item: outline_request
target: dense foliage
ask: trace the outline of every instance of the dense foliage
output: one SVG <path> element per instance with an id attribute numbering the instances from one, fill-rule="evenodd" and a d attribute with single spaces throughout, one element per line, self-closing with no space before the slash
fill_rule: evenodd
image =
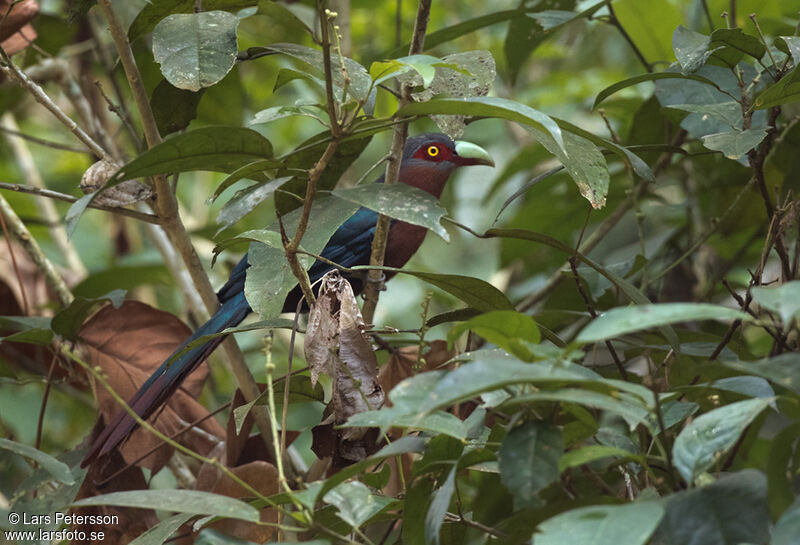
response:
<path id="1" fill-rule="evenodd" d="M 800 186 L 800 0 L 435 0 L 379 2 L 368 0 L 98 0 L 0 1 L 0 65 L 0 219 L 0 528 L 11 542 L 202 543 L 278 542 L 349 543 L 677 545 L 791 544 L 800 542 Z M 113 455 L 80 468 L 89 443 L 154 369 L 216 308 L 215 289 L 249 248 L 246 297 L 255 312 L 176 393 L 162 412 Z M 328 278 L 308 316 L 281 314 L 285 296 L 299 282 L 312 301 L 305 270 L 359 205 L 433 231 L 408 265 L 362 305 L 337 278 Z M 439 202 L 429 194 L 391 181 L 408 122 L 410 134 L 437 131 L 486 147 L 497 165 L 459 170 Z M 389 403 L 378 408 L 361 387 L 378 380 Z M 382 258 L 349 274 L 380 276 Z M 61 532 L 28 538 L 6 531 Z M 369 185 L 386 169 L 388 184 Z M 100 517 L 69 521 L 65 513 Z"/>

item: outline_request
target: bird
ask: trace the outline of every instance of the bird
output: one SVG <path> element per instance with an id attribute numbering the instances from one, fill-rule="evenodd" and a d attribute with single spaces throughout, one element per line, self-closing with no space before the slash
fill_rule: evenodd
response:
<path id="1" fill-rule="evenodd" d="M 162 407 L 190 373 L 196 369 L 226 337 L 220 336 L 209 340 L 174 358 L 185 346 L 201 336 L 217 333 L 240 323 L 252 311 L 244 295 L 245 276 L 249 265 L 246 254 L 232 270 L 228 280 L 217 293 L 220 306 L 213 316 L 178 347 L 173 353 L 143 384 L 127 403 L 144 421 Z M 442 133 L 428 133 L 408 138 L 404 147 L 398 181 L 425 191 L 439 199 L 446 183 L 455 170 L 463 166 L 479 165 L 494 166 L 494 162 L 488 152 L 479 146 L 465 141 L 455 141 Z M 378 213 L 362 206 L 335 231 L 320 254 L 327 262 L 316 260 L 307 271 L 312 284 L 334 268 L 329 261 L 347 268 L 369 264 L 372 242 L 378 218 Z M 384 265 L 401 269 L 420 247 L 427 233 L 427 228 L 392 219 L 387 240 Z M 121 410 L 110 420 L 91 445 L 82 463 L 84 468 L 97 459 L 103 458 L 125 442 L 138 427 L 137 421 L 125 410 Z M 295 312 L 303 294 L 297 285 L 286 297 L 283 312 Z M 354 276 L 348 278 L 356 295 L 362 291 L 362 278 Z M 383 183 L 383 174 L 374 183 Z"/>

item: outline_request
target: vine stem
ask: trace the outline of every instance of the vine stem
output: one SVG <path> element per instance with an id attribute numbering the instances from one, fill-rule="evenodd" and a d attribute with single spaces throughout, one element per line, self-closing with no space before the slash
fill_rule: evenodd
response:
<path id="1" fill-rule="evenodd" d="M 385 174 L 385 184 L 392 184 L 397 183 L 400 171 L 403 151 L 408 134 L 408 122 L 404 121 L 394 127 L 392 143 Z M 363 320 L 368 324 L 373 322 L 379 296 L 382 274 L 381 270 L 370 270 L 368 274 L 364 289 L 365 299 L 362 310 Z M 432 0 L 420 0 L 408 55 L 415 55 L 423 52 L 425 37 L 431 9 Z M 384 262 L 390 224 L 390 217 L 381 214 L 378 218 L 371 248 L 370 265 L 380 267 Z M 402 84 L 400 91 L 400 96 L 398 100 L 398 110 L 410 102 L 411 88 L 409 84 Z"/>
<path id="2" fill-rule="evenodd" d="M 162 175 L 154 177 L 153 182 L 157 197 L 155 211 L 170 241 L 182 258 L 191 277 L 195 287 L 203 301 L 206 312 L 202 318 L 206 319 L 215 312 L 218 306 L 218 301 L 214 290 L 181 220 L 177 201 L 166 177 Z M 134 58 L 130 43 L 116 17 L 110 0 L 98 0 L 107 22 L 141 119 L 148 147 L 153 147 L 162 141 L 139 70 Z M 251 402 L 261 395 L 256 382 L 245 361 L 244 357 L 234 339 L 227 339 L 222 343 L 227 360 L 246 401 Z M 272 444 L 269 420 L 264 407 L 254 407 L 253 415 L 273 463 L 277 452 L 277 445 Z"/>

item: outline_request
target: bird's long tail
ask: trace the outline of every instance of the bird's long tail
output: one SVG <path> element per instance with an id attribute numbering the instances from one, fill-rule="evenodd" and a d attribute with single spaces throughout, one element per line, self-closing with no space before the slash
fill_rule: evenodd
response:
<path id="1" fill-rule="evenodd" d="M 189 374 L 197 368 L 226 337 L 220 336 L 198 345 L 171 361 L 172 355 L 154 372 L 127 403 L 141 418 L 146 420 L 160 408 L 180 386 Z M 214 315 L 173 352 L 173 356 L 193 341 L 203 336 L 220 332 L 241 322 L 251 311 L 242 290 L 225 302 Z M 124 409 L 114 416 L 94 442 L 82 463 L 84 467 L 94 460 L 107 454 L 123 443 L 138 427 L 137 421 Z"/>

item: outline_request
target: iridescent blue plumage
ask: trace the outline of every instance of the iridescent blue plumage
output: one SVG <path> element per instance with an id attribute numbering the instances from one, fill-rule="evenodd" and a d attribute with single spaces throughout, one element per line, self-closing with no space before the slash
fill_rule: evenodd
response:
<path id="1" fill-rule="evenodd" d="M 485 151 L 469 143 L 455 143 L 443 134 L 426 134 L 409 139 L 404 150 L 399 182 L 423 189 L 438 198 L 447 180 L 454 170 L 460 166 L 493 164 Z M 162 364 L 140 388 L 128 404 L 145 420 L 156 412 L 179 387 L 183 380 L 205 360 L 222 341 L 224 337 L 216 337 L 194 348 L 171 361 L 172 357 Z M 368 264 L 378 216 L 376 212 L 362 207 L 336 230 L 321 253 L 324 258 L 345 267 Z M 246 255 L 231 271 L 228 281 L 217 293 L 220 305 L 215 314 L 178 348 L 174 354 L 199 337 L 220 332 L 241 322 L 252 311 L 244 295 L 245 277 L 249 266 Z M 426 232 L 424 228 L 393 220 L 390 230 L 385 264 L 401 268 L 421 244 Z M 128 438 L 138 425 L 126 411 L 121 411 L 108 424 L 94 442 L 82 465 L 86 465 L 96 458 L 107 454 Z M 315 260 L 308 272 L 312 283 L 334 268 L 330 263 Z M 283 308 L 284 312 L 294 312 L 302 296 L 297 286 L 287 297 Z M 361 280 L 355 277 L 350 280 L 356 293 L 361 292 Z M 383 176 L 376 181 L 383 182 Z"/>

